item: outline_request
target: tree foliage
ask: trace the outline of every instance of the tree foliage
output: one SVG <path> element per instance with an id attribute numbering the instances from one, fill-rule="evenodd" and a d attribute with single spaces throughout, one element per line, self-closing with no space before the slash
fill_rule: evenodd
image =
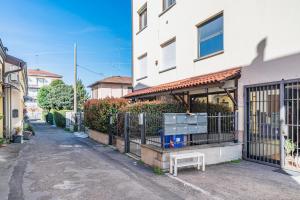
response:
<path id="1" fill-rule="evenodd" d="M 65 84 L 62 80 L 55 80 L 48 86 L 42 87 L 39 91 L 37 96 L 38 104 L 42 109 L 49 111 L 52 109 L 55 110 L 71 110 L 73 109 L 74 101 L 74 90 L 72 86 L 70 85 Z M 78 108 L 83 108 L 84 101 L 85 102 L 88 98 L 88 94 L 84 86 L 80 80 L 77 83 L 77 92 Z"/>
<path id="2" fill-rule="evenodd" d="M 41 88 L 40 88 L 37 95 L 37 99 L 39 107 L 40 107 L 45 110 L 48 110 L 48 112 L 51 108 L 51 106 L 48 95 L 49 95 L 50 91 L 50 87 L 49 86 L 45 86 Z"/>

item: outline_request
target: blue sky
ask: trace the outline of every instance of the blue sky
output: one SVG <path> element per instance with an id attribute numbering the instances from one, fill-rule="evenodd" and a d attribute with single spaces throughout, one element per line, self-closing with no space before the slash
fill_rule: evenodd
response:
<path id="1" fill-rule="evenodd" d="M 9 49 L 8 54 L 18 57 L 27 62 L 28 68 L 39 68 L 63 75 L 66 83 L 72 83 L 73 75 L 73 44 L 77 41 L 78 47 L 78 71 L 79 79 L 83 79 L 85 86 L 104 77 L 114 75 L 131 75 L 131 31 L 130 0 L 119 0 L 115 1 L 97 0 L 0 0 L 1 9 L 0 16 L 0 37 L 4 45 Z"/>

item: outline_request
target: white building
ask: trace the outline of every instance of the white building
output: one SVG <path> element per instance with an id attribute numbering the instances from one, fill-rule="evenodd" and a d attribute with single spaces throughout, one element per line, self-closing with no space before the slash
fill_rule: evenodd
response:
<path id="1" fill-rule="evenodd" d="M 108 77 L 104 79 L 98 81 L 94 83 L 89 86 L 91 88 L 92 92 L 92 99 L 101 99 L 109 97 L 110 98 L 119 98 L 124 96 L 132 92 L 132 79 L 131 77 L 117 76 L 111 76 L 113 77 Z"/>
<path id="2" fill-rule="evenodd" d="M 297 147 L 293 156 L 300 154 L 300 131 L 299 127 L 300 99 L 300 26 L 298 26 L 300 17 L 300 0 L 246 0 L 242 1 L 226 0 L 212 0 L 208 1 L 200 0 L 132 0 L 133 62 L 133 82 L 134 92 L 126 96 L 135 100 L 144 99 L 171 99 L 165 97 L 172 97 L 177 100 L 181 100 L 191 112 L 203 112 L 196 104 L 203 103 L 221 104 L 239 113 L 239 128 L 240 142 L 244 143 L 243 155 L 245 159 L 286 167 L 295 167 L 284 163 L 284 139 L 292 139 Z"/>
<path id="3" fill-rule="evenodd" d="M 38 69 L 28 69 L 28 97 L 26 100 L 26 106 L 28 117 L 32 119 L 41 119 L 42 109 L 38 107 L 37 101 L 37 97 L 38 91 L 41 87 L 49 85 L 54 80 L 61 80 L 63 76 L 46 71 Z"/>

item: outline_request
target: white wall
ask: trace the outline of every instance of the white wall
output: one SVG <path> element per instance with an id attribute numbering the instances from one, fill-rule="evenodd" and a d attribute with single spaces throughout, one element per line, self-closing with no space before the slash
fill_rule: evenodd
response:
<path id="1" fill-rule="evenodd" d="M 159 0 L 147 0 L 148 18 L 148 27 L 138 34 L 138 9 L 143 6 L 146 0 L 133 0 L 133 28 L 134 46 L 133 51 L 134 71 L 134 85 L 151 86 L 176 80 L 194 76 L 213 72 L 238 66 L 245 66 L 252 65 L 257 55 L 257 45 L 266 38 L 267 44 L 264 50 L 264 61 L 272 60 L 281 57 L 294 54 L 300 51 L 300 39 L 299 41 L 300 29 L 299 23 L 300 15 L 300 1 L 296 0 L 246 0 L 242 1 L 230 0 L 212 0 L 208 1 L 200 0 L 177 0 L 176 5 L 160 17 L 158 16 L 162 11 L 162 2 Z M 193 60 L 197 58 L 197 24 L 220 12 L 222 10 L 224 14 L 224 53 L 219 55 L 196 62 Z M 167 72 L 159 74 L 159 66 L 161 62 L 160 54 L 161 50 L 160 44 L 176 36 L 177 56 L 177 68 Z M 147 52 L 148 58 L 147 78 L 137 82 L 137 58 Z M 278 73 L 285 72 L 290 77 L 299 77 L 298 69 L 293 73 L 286 72 L 286 67 L 291 67 L 288 65 L 283 66 L 279 66 Z M 271 80 L 280 78 L 280 76 L 275 77 L 269 75 L 267 79 Z M 156 60 L 158 61 L 158 66 L 154 65 Z"/>
<path id="2" fill-rule="evenodd" d="M 112 97 L 119 98 L 124 96 L 130 92 L 132 90 L 127 88 L 131 86 L 130 85 L 116 84 L 100 84 L 98 85 L 93 87 L 92 90 L 92 98 L 96 98 L 101 99 L 108 97 Z M 95 94 L 97 94 L 96 90 L 98 90 L 98 95 Z"/>

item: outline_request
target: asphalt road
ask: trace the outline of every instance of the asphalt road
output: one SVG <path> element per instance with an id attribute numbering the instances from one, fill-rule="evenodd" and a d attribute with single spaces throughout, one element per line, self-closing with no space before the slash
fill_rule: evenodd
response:
<path id="1" fill-rule="evenodd" d="M 43 200 L 50 199 L 57 200 L 61 199 L 65 200 L 94 199 L 100 200 L 125 199 L 168 199 L 172 200 L 181 199 L 213 199 L 214 197 L 188 187 L 181 183 L 166 176 L 159 176 L 154 174 L 151 169 L 126 156 L 121 154 L 109 147 L 98 144 L 89 139 L 77 138 L 72 134 L 48 125 L 40 124 L 34 124 L 37 133 L 35 137 L 22 147 L 16 159 L 11 159 L 14 163 L 11 170 L 11 176 L 9 177 L 7 191 L 4 188 L 0 199 L 19 200 L 25 199 L 32 200 L 38 199 Z"/>
<path id="2" fill-rule="evenodd" d="M 189 199 L 258 199 L 300 199 L 300 174 L 290 175 L 276 168 L 251 162 L 243 161 L 239 163 L 229 163 L 211 166 L 207 166 L 205 173 L 194 169 L 180 171 L 177 178 L 168 175 L 156 176 L 150 168 L 125 155 L 118 152 L 107 146 L 101 145 L 89 139 L 77 138 L 72 134 L 51 126 L 40 123 L 35 123 L 36 136 L 25 144 L 12 144 L 4 148 L 0 148 L 0 200 L 73 200 L 83 200 L 147 199 L 151 200 L 162 199 L 166 200 Z"/>

